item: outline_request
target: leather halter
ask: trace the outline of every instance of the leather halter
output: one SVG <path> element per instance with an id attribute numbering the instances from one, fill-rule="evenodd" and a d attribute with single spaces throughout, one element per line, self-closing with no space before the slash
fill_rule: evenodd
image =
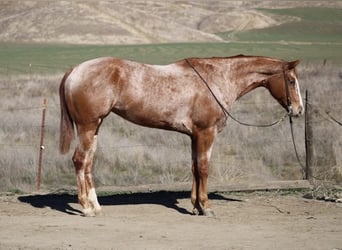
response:
<path id="1" fill-rule="evenodd" d="M 285 87 L 286 96 L 287 100 L 287 110 L 290 117 L 293 113 L 293 109 L 291 99 L 289 88 L 289 82 L 286 76 L 285 72 L 285 68 L 284 63 L 282 68 L 283 70 L 283 75 Z"/>

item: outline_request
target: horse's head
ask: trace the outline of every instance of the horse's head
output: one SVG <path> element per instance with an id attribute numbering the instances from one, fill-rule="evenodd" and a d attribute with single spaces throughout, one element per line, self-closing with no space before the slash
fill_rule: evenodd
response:
<path id="1" fill-rule="evenodd" d="M 298 82 L 298 74 L 296 68 L 300 61 L 298 60 L 291 62 L 285 62 L 282 66 L 282 72 L 273 75 L 268 78 L 266 86 L 269 90 L 272 96 L 288 111 L 290 116 L 297 116 L 301 115 L 304 111 L 303 103 Z"/>

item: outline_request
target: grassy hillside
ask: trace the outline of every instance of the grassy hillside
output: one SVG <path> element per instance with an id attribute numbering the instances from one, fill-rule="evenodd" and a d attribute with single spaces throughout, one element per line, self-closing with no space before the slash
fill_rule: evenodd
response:
<path id="1" fill-rule="evenodd" d="M 327 43 L 326 46 L 330 46 L 329 43 L 342 43 L 342 36 L 341 32 L 342 28 L 342 13 L 341 9 L 321 8 L 293 8 L 289 9 L 259 9 L 266 13 L 271 13 L 276 15 L 291 16 L 296 18 L 293 21 L 284 23 L 278 26 L 270 27 L 262 29 L 256 30 L 242 31 L 236 35 L 237 39 L 241 41 L 271 41 L 275 42 L 280 41 L 294 42 L 311 43 Z"/>
<path id="2" fill-rule="evenodd" d="M 258 9 L 274 9 L 274 7 L 285 9 L 292 8 L 305 8 L 317 6 L 321 8 L 342 8 L 339 0 L 320 1 L 258 1 L 254 0 L 248 1 L 195 0 L 173 1 L 156 0 L 148 1 L 142 0 L 128 1 L 124 0 L 108 1 L 96 1 L 92 0 L 76 1 L 47 1 L 34 0 L 30 1 L 0 1 L 0 41 L 12 43 L 56 43 L 79 44 L 135 44 L 158 43 L 201 42 L 223 42 L 223 38 L 216 34 L 220 32 L 228 32 L 270 27 L 290 21 L 286 16 L 272 15 Z"/>

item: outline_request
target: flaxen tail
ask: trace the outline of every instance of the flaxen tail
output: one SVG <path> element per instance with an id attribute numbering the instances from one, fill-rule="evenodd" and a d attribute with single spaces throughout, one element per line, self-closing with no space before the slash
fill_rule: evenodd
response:
<path id="1" fill-rule="evenodd" d="M 65 82 L 71 72 L 71 70 L 64 75 L 64 76 L 60 84 L 59 92 L 60 98 L 61 119 L 60 122 L 60 152 L 61 154 L 65 154 L 69 152 L 71 143 L 74 138 L 74 123 L 71 116 L 70 115 L 67 105 L 65 95 Z"/>

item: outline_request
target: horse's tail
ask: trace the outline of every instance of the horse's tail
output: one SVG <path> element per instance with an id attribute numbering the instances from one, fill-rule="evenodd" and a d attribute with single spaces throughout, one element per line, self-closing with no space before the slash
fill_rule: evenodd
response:
<path id="1" fill-rule="evenodd" d="M 74 122 L 71 116 L 70 115 L 67 105 L 65 95 L 65 82 L 71 72 L 71 70 L 66 73 L 65 74 L 60 84 L 59 92 L 60 98 L 61 119 L 60 120 L 60 143 L 59 147 L 60 151 L 61 154 L 65 154 L 69 152 L 71 143 L 74 138 Z"/>

